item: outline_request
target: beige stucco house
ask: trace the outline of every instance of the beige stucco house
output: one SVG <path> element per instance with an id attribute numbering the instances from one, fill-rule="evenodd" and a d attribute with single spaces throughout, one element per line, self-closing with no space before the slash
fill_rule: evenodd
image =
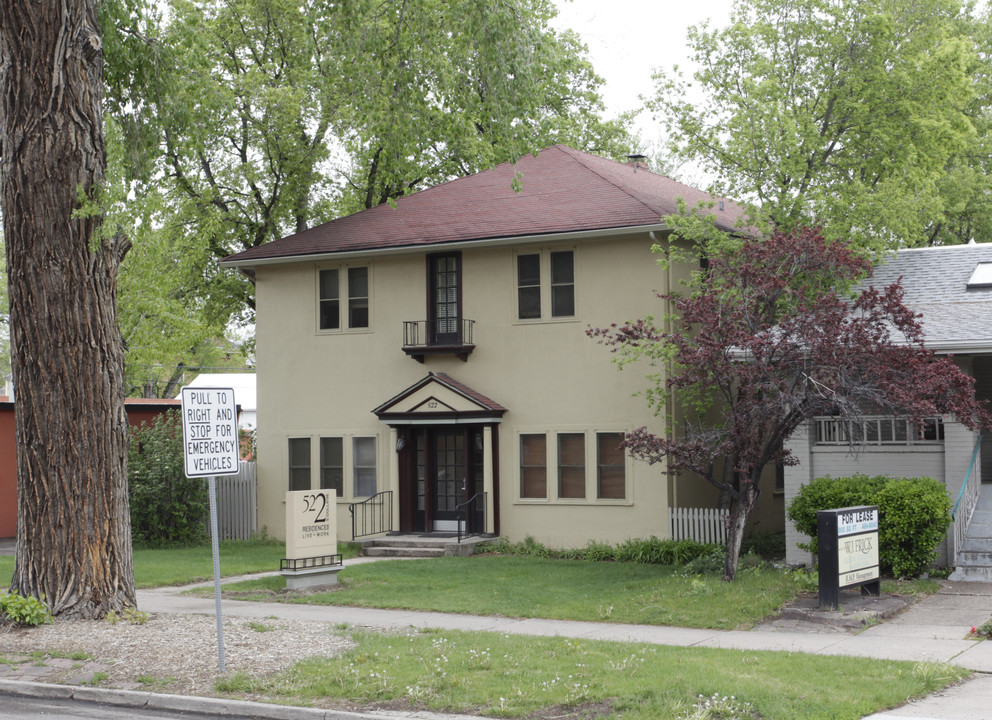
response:
<path id="1" fill-rule="evenodd" d="M 655 294 L 673 286 L 688 268 L 665 269 L 657 264 L 651 245 L 666 244 L 669 230 L 659 218 L 676 211 L 680 196 L 691 206 L 709 199 L 718 227 L 732 230 L 741 212 L 737 206 L 648 171 L 643 164 L 622 164 L 559 146 L 406 197 L 232 256 L 222 264 L 252 273 L 256 280 L 259 522 L 278 538 L 284 534 L 284 495 L 289 489 L 336 488 L 340 539 L 352 538 L 352 504 L 377 496 L 374 506 L 355 509 L 360 523 L 378 512 L 393 530 L 411 532 L 465 530 L 502 534 L 517 542 L 529 536 L 552 547 L 582 547 L 591 539 L 613 542 L 668 533 L 667 510 L 672 504 L 714 506 L 715 494 L 707 488 L 673 483 L 662 468 L 635 461 L 617 448 L 623 432 L 646 425 L 658 433 L 666 429 L 636 393 L 648 385 L 642 370 L 616 370 L 609 350 L 586 336 L 587 328 L 668 311 Z M 523 187 L 512 187 L 517 172 Z"/>

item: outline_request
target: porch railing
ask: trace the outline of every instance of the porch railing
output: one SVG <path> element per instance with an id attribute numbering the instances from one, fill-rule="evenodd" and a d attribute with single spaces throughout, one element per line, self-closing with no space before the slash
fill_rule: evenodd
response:
<path id="1" fill-rule="evenodd" d="M 466 529 L 466 534 L 484 532 L 487 526 L 486 520 L 487 502 L 487 492 L 482 492 L 476 494 L 466 502 L 456 505 L 457 519 L 457 539 L 460 544 L 462 537 L 462 527 Z"/>
<path id="2" fill-rule="evenodd" d="M 919 424 L 915 424 L 904 417 L 884 416 L 867 416 L 855 421 L 835 418 L 830 416 L 814 418 L 815 431 L 813 437 L 815 444 L 822 445 L 908 445 L 941 443 L 944 439 L 943 419 L 939 417 L 927 418 Z"/>
<path id="3" fill-rule="evenodd" d="M 980 453 L 983 436 L 979 435 L 973 453 L 970 464 L 953 509 L 952 513 L 954 540 L 954 553 L 955 561 L 964 541 L 968 527 L 979 498 L 981 485 L 981 471 L 980 464 L 976 466 Z"/>
<path id="4" fill-rule="evenodd" d="M 382 491 L 362 501 L 350 504 L 349 509 L 352 520 L 352 540 L 367 536 L 386 533 L 393 530 L 392 521 L 393 491 Z"/>

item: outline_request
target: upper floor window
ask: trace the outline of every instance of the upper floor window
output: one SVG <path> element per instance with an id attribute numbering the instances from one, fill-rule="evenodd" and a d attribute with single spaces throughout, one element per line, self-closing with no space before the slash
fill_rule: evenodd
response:
<path id="1" fill-rule="evenodd" d="M 570 250 L 518 254 L 516 258 L 517 288 L 517 318 L 523 320 L 550 318 L 569 318 L 575 316 L 575 291 L 574 252 Z"/>
<path id="2" fill-rule="evenodd" d="M 369 267 L 363 266 L 344 268 L 324 269 L 318 271 L 318 330 L 365 329 L 369 328 L 370 286 Z"/>

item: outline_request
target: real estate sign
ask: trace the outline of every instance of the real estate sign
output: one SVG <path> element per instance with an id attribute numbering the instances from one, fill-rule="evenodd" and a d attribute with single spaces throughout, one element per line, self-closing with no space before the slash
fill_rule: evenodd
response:
<path id="1" fill-rule="evenodd" d="M 239 450 L 236 406 L 233 388 L 197 388 L 185 387 L 181 390 L 185 471 L 187 477 L 208 477 L 238 474 L 239 470 Z"/>
<path id="2" fill-rule="evenodd" d="M 879 595 L 879 548 L 878 543 L 879 517 L 877 505 L 853 507 L 818 511 L 818 550 L 820 607 L 838 608 L 840 588 L 861 585 L 862 594 Z"/>

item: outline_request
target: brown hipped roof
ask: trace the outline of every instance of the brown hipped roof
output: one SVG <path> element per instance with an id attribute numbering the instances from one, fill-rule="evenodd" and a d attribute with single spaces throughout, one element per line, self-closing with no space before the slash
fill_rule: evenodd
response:
<path id="1" fill-rule="evenodd" d="M 400 198 L 394 207 L 384 204 L 227 257 L 222 263 L 232 265 L 253 261 L 348 252 L 433 245 L 467 241 L 660 225 L 661 216 L 677 212 L 677 201 L 681 196 L 690 208 L 702 201 L 718 200 L 708 194 L 651 171 L 584 153 L 561 144 L 519 159 L 515 166 L 507 163 Z M 717 203 L 711 210 L 720 229 L 732 231 L 743 210 L 731 201 L 724 201 L 722 211 Z M 513 178 L 520 172 L 521 191 L 514 191 Z"/>

